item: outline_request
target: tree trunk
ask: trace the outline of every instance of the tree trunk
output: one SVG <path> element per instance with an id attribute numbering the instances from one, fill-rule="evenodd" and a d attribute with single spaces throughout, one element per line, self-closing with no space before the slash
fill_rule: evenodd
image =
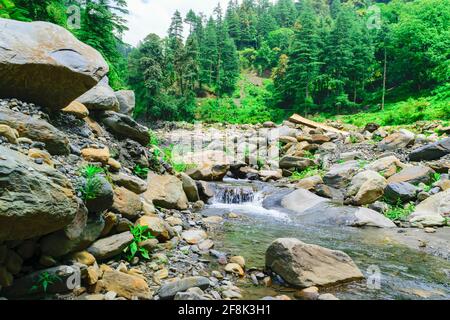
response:
<path id="1" fill-rule="evenodd" d="M 383 80 L 383 84 L 382 97 L 382 101 L 381 110 L 384 110 L 385 104 L 386 85 L 387 73 L 387 51 L 385 47 L 384 50 L 384 63 Z"/>

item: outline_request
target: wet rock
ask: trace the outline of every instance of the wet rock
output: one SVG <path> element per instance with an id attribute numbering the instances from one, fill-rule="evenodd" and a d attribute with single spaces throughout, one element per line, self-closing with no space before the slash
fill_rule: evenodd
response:
<path id="1" fill-rule="evenodd" d="M 392 183 L 407 182 L 413 184 L 417 184 L 421 183 L 430 184 L 432 176 L 434 172 L 431 168 L 423 166 L 414 166 L 412 167 L 407 167 L 402 170 L 389 178 L 387 183 Z"/>
<path id="2" fill-rule="evenodd" d="M 429 144 L 414 150 L 409 155 L 409 159 L 412 161 L 426 161 L 435 160 L 439 159 L 448 154 L 450 154 L 450 138 L 446 138 L 435 143 Z"/>
<path id="3" fill-rule="evenodd" d="M 122 233 L 118 234 L 102 239 L 98 240 L 91 245 L 87 250 L 90 253 L 98 260 L 103 260 L 114 257 L 122 252 L 133 240 L 133 235 L 129 231 Z"/>
<path id="4" fill-rule="evenodd" d="M 110 271 L 105 271 L 103 274 L 102 280 L 104 288 L 108 291 L 113 291 L 117 293 L 117 295 L 128 299 L 132 299 L 135 298 L 143 300 L 147 300 L 152 298 L 152 292 L 148 286 L 145 280 L 139 277 L 134 276 L 117 271 L 112 270 Z"/>
<path id="5" fill-rule="evenodd" d="M 174 176 L 166 175 L 158 175 L 150 173 L 148 177 L 148 189 L 144 194 L 144 198 L 148 201 L 153 203 L 154 205 L 169 209 L 175 209 L 184 210 L 188 208 L 188 200 L 183 188 L 182 182 L 178 178 Z"/>
<path id="6" fill-rule="evenodd" d="M 98 81 L 106 75 L 109 70 L 107 63 L 97 51 L 76 39 L 71 32 L 57 25 L 45 22 L 21 22 L 14 20 L 0 19 L 0 40 L 2 44 L 0 50 L 0 72 L 2 76 L 0 80 L 0 98 L 13 97 L 29 102 L 59 110 L 65 107 L 76 98 L 96 85 Z"/>
<path id="7" fill-rule="evenodd" d="M 190 288 L 197 287 L 204 290 L 210 286 L 210 282 L 208 278 L 200 276 L 193 277 L 189 277 L 179 280 L 173 282 L 165 283 L 160 289 L 158 293 L 159 297 L 164 300 L 169 299 L 173 299 L 178 292 L 184 292 Z"/>
<path id="8" fill-rule="evenodd" d="M 386 187 L 384 191 L 384 196 L 385 194 L 386 199 L 393 203 L 397 203 L 398 199 L 403 203 L 411 201 L 415 199 L 417 195 L 418 191 L 417 187 L 407 182 L 398 182 L 396 183 L 389 183 Z"/>
<path id="9" fill-rule="evenodd" d="M 133 90 L 121 90 L 115 92 L 115 95 L 119 103 L 119 111 L 124 114 L 130 116 L 131 116 L 135 107 L 135 95 Z"/>
<path id="10" fill-rule="evenodd" d="M 24 155 L 10 149 L 0 146 L 0 240 L 16 240 L 25 239 L 50 233 L 63 228 L 73 220 L 78 210 L 78 204 L 70 181 L 56 170 L 48 166 L 37 165 Z"/>
<path id="11" fill-rule="evenodd" d="M 13 111 L 7 108 L 0 108 L 0 125 L 6 125 L 18 131 L 20 137 L 28 138 L 34 141 L 42 142 L 50 154 L 57 155 L 65 155 L 69 154 L 69 141 L 65 134 L 57 129 L 46 121 L 35 118 L 20 112 Z"/>
<path id="12" fill-rule="evenodd" d="M 342 251 L 338 251 L 332 250 L 315 245 L 305 243 L 297 239 L 289 238 L 282 238 L 274 241 L 269 247 L 266 252 L 266 267 L 281 276 L 285 281 L 294 286 L 304 288 L 318 285 L 320 286 L 329 285 L 352 280 L 362 279 L 363 275 L 350 257 Z"/>
<path id="13" fill-rule="evenodd" d="M 108 84 L 107 78 L 103 78 L 98 84 L 88 91 L 76 99 L 76 101 L 86 106 L 89 110 L 93 110 L 97 111 L 106 110 L 119 111 L 119 102 L 115 96 L 114 92 Z"/>
<path id="14" fill-rule="evenodd" d="M 145 146 L 149 143 L 150 138 L 148 132 L 148 128 L 145 127 L 139 124 L 127 115 L 122 114 L 110 111 L 108 111 L 101 115 L 100 120 L 105 126 L 108 130 L 120 137 L 127 138 L 134 140 Z"/>

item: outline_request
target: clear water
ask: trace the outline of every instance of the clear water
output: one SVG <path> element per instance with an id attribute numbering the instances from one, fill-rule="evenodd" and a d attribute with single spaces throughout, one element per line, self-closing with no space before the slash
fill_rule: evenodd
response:
<path id="1" fill-rule="evenodd" d="M 203 212 L 208 215 L 219 215 L 231 212 L 237 213 L 242 218 L 227 220 L 220 231 L 215 235 L 219 240 L 216 244 L 216 248 L 225 249 L 233 254 L 245 256 L 247 269 L 252 268 L 264 269 L 265 251 L 272 241 L 281 237 L 292 237 L 297 238 L 307 243 L 311 243 L 337 250 L 341 250 L 349 254 L 364 274 L 371 279 L 375 268 L 379 268 L 381 275 L 378 289 L 368 285 L 366 280 L 324 289 L 324 292 L 334 293 L 340 299 L 450 299 L 450 261 L 414 249 L 400 244 L 392 240 L 394 231 L 373 228 L 361 229 L 349 227 L 331 226 L 303 225 L 287 212 L 282 212 L 276 209 L 264 209 L 262 203 L 267 193 L 265 185 L 251 185 L 255 193 L 250 201 L 224 203 L 217 198 Z M 292 295 L 293 289 L 277 286 L 266 288 L 245 282 L 240 285 L 244 288 L 244 298 L 251 299 L 258 299 L 268 295 L 285 294 Z M 224 185 L 230 188 L 239 188 L 242 182 L 234 181 L 229 181 Z M 249 183 L 244 183 L 244 188 L 249 188 Z"/>

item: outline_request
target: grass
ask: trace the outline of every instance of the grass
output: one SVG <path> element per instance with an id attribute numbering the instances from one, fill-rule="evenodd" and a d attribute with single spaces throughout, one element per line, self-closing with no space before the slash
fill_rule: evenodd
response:
<path id="1" fill-rule="evenodd" d="M 389 209 L 385 214 L 386 217 L 394 221 L 402 220 L 409 216 L 411 213 L 415 211 L 415 206 L 413 203 L 409 203 L 403 206 L 399 198 L 396 205 L 391 205 Z"/>
<path id="2" fill-rule="evenodd" d="M 88 165 L 80 168 L 80 175 L 86 180 L 79 186 L 79 190 L 82 196 L 82 198 L 85 202 L 87 201 L 96 199 L 101 188 L 102 184 L 101 179 L 100 181 L 100 176 L 105 174 L 105 170 L 103 168 L 93 165 Z"/>
<path id="3" fill-rule="evenodd" d="M 138 244 L 146 240 L 155 238 L 151 233 L 148 226 L 135 225 L 137 226 L 130 227 L 130 231 L 133 236 L 133 240 L 131 244 L 124 250 L 127 260 L 130 261 L 138 254 L 142 257 L 146 259 L 150 259 L 149 253 L 147 249 L 140 246 Z"/>
<path id="4" fill-rule="evenodd" d="M 143 179 L 146 179 L 148 175 L 149 171 L 149 168 L 142 167 L 141 165 L 137 164 L 133 169 L 134 174 Z"/>
<path id="5" fill-rule="evenodd" d="M 304 170 L 300 171 L 294 171 L 289 179 L 292 181 L 298 181 L 308 177 L 311 177 L 316 175 L 323 176 L 324 173 L 325 172 L 317 167 L 309 167 Z"/>

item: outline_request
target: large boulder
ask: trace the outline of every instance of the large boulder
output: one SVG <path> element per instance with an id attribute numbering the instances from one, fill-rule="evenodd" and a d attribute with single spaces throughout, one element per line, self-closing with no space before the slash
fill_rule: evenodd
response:
<path id="1" fill-rule="evenodd" d="M 13 20 L 0 19 L 0 98 L 18 98 L 24 101 L 31 102 L 54 109 L 61 109 L 67 106 L 72 101 L 96 85 L 109 71 L 108 65 L 99 52 L 76 39 L 71 32 L 59 26 L 45 22 L 21 22 Z"/>
<path id="2" fill-rule="evenodd" d="M 365 169 L 375 171 L 383 175 L 383 177 L 388 178 L 396 173 L 397 173 L 398 168 L 402 168 L 405 167 L 397 157 L 393 156 L 387 156 L 374 161 L 369 164 L 365 166 Z"/>
<path id="3" fill-rule="evenodd" d="M 142 210 L 143 206 L 142 202 L 139 196 L 135 193 L 123 187 L 116 187 L 114 190 L 114 202 L 111 208 L 112 211 L 117 213 L 128 219 L 133 220 L 137 219 Z"/>
<path id="4" fill-rule="evenodd" d="M 177 177 L 169 175 L 158 175 L 150 173 L 148 177 L 148 189 L 144 194 L 144 198 L 149 202 L 153 202 L 154 205 L 169 209 L 175 209 L 184 210 L 188 208 L 188 200 L 186 195 L 183 189 L 183 184 Z"/>
<path id="5" fill-rule="evenodd" d="M 325 184 L 334 188 L 343 188 L 347 187 L 353 177 L 358 171 L 360 168 L 360 164 L 356 161 L 352 160 L 344 163 L 338 164 L 333 165 L 323 178 Z"/>
<path id="6" fill-rule="evenodd" d="M 76 216 L 79 205 L 70 181 L 58 171 L 47 165 L 38 165 L 22 154 L 4 147 L 0 146 L 0 240 L 20 240 L 47 234 L 63 228 L 69 224 Z"/>
<path id="7" fill-rule="evenodd" d="M 423 183 L 428 184 L 431 182 L 432 176 L 434 172 L 431 168 L 424 166 L 414 166 L 410 167 L 407 167 L 402 170 L 389 178 L 387 183 L 407 182 L 413 184 Z"/>
<path id="8" fill-rule="evenodd" d="M 415 210 L 409 217 L 411 224 L 415 225 L 420 224 L 423 226 L 440 226 L 445 224 L 445 218 L 443 217 L 448 217 L 450 214 L 450 188 L 448 190 L 438 193 L 428 198 L 422 202 L 417 206 Z"/>
<path id="9" fill-rule="evenodd" d="M 436 160 L 450 153 L 450 138 L 446 138 L 435 143 L 429 144 L 414 150 L 409 155 L 409 159 L 412 161 L 425 161 Z"/>
<path id="10" fill-rule="evenodd" d="M 356 280 L 364 278 L 362 273 L 350 257 L 345 253 L 341 251 L 332 250 L 312 244 L 307 244 L 297 239 L 291 238 L 281 238 L 274 241 L 269 247 L 266 252 L 266 267 L 280 276 L 288 283 L 293 286 L 301 288 L 305 288 L 313 286 L 322 286 L 335 284 L 347 281 Z"/>
<path id="11" fill-rule="evenodd" d="M 200 276 L 195 276 L 193 277 L 189 277 L 179 280 L 171 282 L 166 283 L 159 289 L 158 294 L 161 299 L 165 300 L 169 299 L 173 299 L 178 292 L 184 292 L 190 288 L 197 287 L 201 289 L 206 289 L 210 286 L 210 282 L 208 278 Z"/>
<path id="12" fill-rule="evenodd" d="M 328 199 L 318 196 L 304 189 L 298 189 L 283 196 L 281 200 L 281 207 L 292 211 L 297 214 L 290 217 L 304 224 L 317 224 L 340 225 L 344 225 L 356 227 L 367 227 L 390 228 L 396 227 L 393 222 L 381 214 L 371 209 L 348 206 L 343 206 L 333 202 Z"/>
<path id="13" fill-rule="evenodd" d="M 282 169 L 287 169 L 304 170 L 309 167 L 314 165 L 314 161 L 308 158 L 297 157 L 293 156 L 285 156 L 280 159 L 279 166 Z"/>
<path id="14" fill-rule="evenodd" d="M 131 191 L 132 191 L 137 194 L 141 194 L 147 190 L 147 183 L 143 180 L 138 177 L 129 175 L 123 173 L 120 173 L 112 175 L 111 176 L 112 181 L 115 185 L 126 188 Z"/>
<path id="15" fill-rule="evenodd" d="M 221 181 L 228 171 L 233 161 L 233 159 L 224 152 L 216 150 L 204 150 L 206 151 L 195 152 L 186 154 L 181 159 L 181 156 L 179 160 L 184 163 L 189 164 L 194 164 L 196 168 L 192 168 L 186 171 L 186 174 L 190 176 L 193 180 L 214 181 Z"/>
<path id="16" fill-rule="evenodd" d="M 45 144 L 45 148 L 53 155 L 64 155 L 69 153 L 69 141 L 65 134 L 47 122 L 22 113 L 13 111 L 7 108 L 0 108 L 0 124 L 6 125 L 18 131 L 20 137 L 25 137 L 35 141 L 41 142 Z"/>
<path id="17" fill-rule="evenodd" d="M 411 132 L 405 129 L 402 129 L 397 132 L 390 135 L 383 139 L 378 145 L 381 150 L 388 151 L 394 151 L 399 149 L 404 148 L 414 142 L 415 137 L 414 133 Z"/>
<path id="18" fill-rule="evenodd" d="M 353 177 L 348 193 L 349 196 L 354 196 L 354 200 L 355 204 L 359 205 L 363 205 L 370 204 L 382 197 L 387 183 L 385 178 L 378 173 L 370 170 L 366 170 L 359 173 Z"/>
<path id="19" fill-rule="evenodd" d="M 130 90 L 121 90 L 114 93 L 119 103 L 119 111 L 124 114 L 130 116 L 131 116 L 135 107 L 135 96 L 134 91 Z"/>
<path id="20" fill-rule="evenodd" d="M 90 253 L 98 260 L 103 260 L 111 258 L 122 253 L 125 248 L 130 244 L 131 244 L 134 238 L 130 231 L 128 231 L 98 240 L 90 246 L 87 250 Z"/>
<path id="21" fill-rule="evenodd" d="M 200 198 L 197 186 L 195 181 L 191 177 L 184 173 L 180 173 L 179 176 L 182 182 L 183 188 L 189 201 L 191 202 L 195 202 L 199 200 L 200 200 Z"/>
<path id="22" fill-rule="evenodd" d="M 157 238 L 161 241 L 164 242 L 170 239 L 170 233 L 167 225 L 164 221 L 164 220 L 157 216 L 153 216 L 145 215 L 140 218 L 136 221 L 136 225 L 142 226 L 146 226 L 152 235 Z"/>
<path id="23" fill-rule="evenodd" d="M 107 111 L 101 115 L 100 120 L 105 126 L 111 132 L 120 137 L 127 138 L 137 141 L 143 145 L 147 145 L 150 141 L 150 137 L 148 132 L 148 128 L 139 124 L 130 117 L 129 116 L 111 111 Z"/>
<path id="24" fill-rule="evenodd" d="M 384 191 L 384 195 L 386 199 L 393 203 L 397 203 L 399 199 L 402 203 L 411 201 L 415 199 L 419 189 L 415 186 L 407 182 L 396 182 L 394 183 L 389 183 L 386 187 Z"/>
<path id="25" fill-rule="evenodd" d="M 106 110 L 119 111 L 119 102 L 112 88 L 108 85 L 108 81 L 107 76 L 94 87 L 76 99 L 76 101 L 86 106 L 89 110 L 93 110 L 97 111 Z"/>

